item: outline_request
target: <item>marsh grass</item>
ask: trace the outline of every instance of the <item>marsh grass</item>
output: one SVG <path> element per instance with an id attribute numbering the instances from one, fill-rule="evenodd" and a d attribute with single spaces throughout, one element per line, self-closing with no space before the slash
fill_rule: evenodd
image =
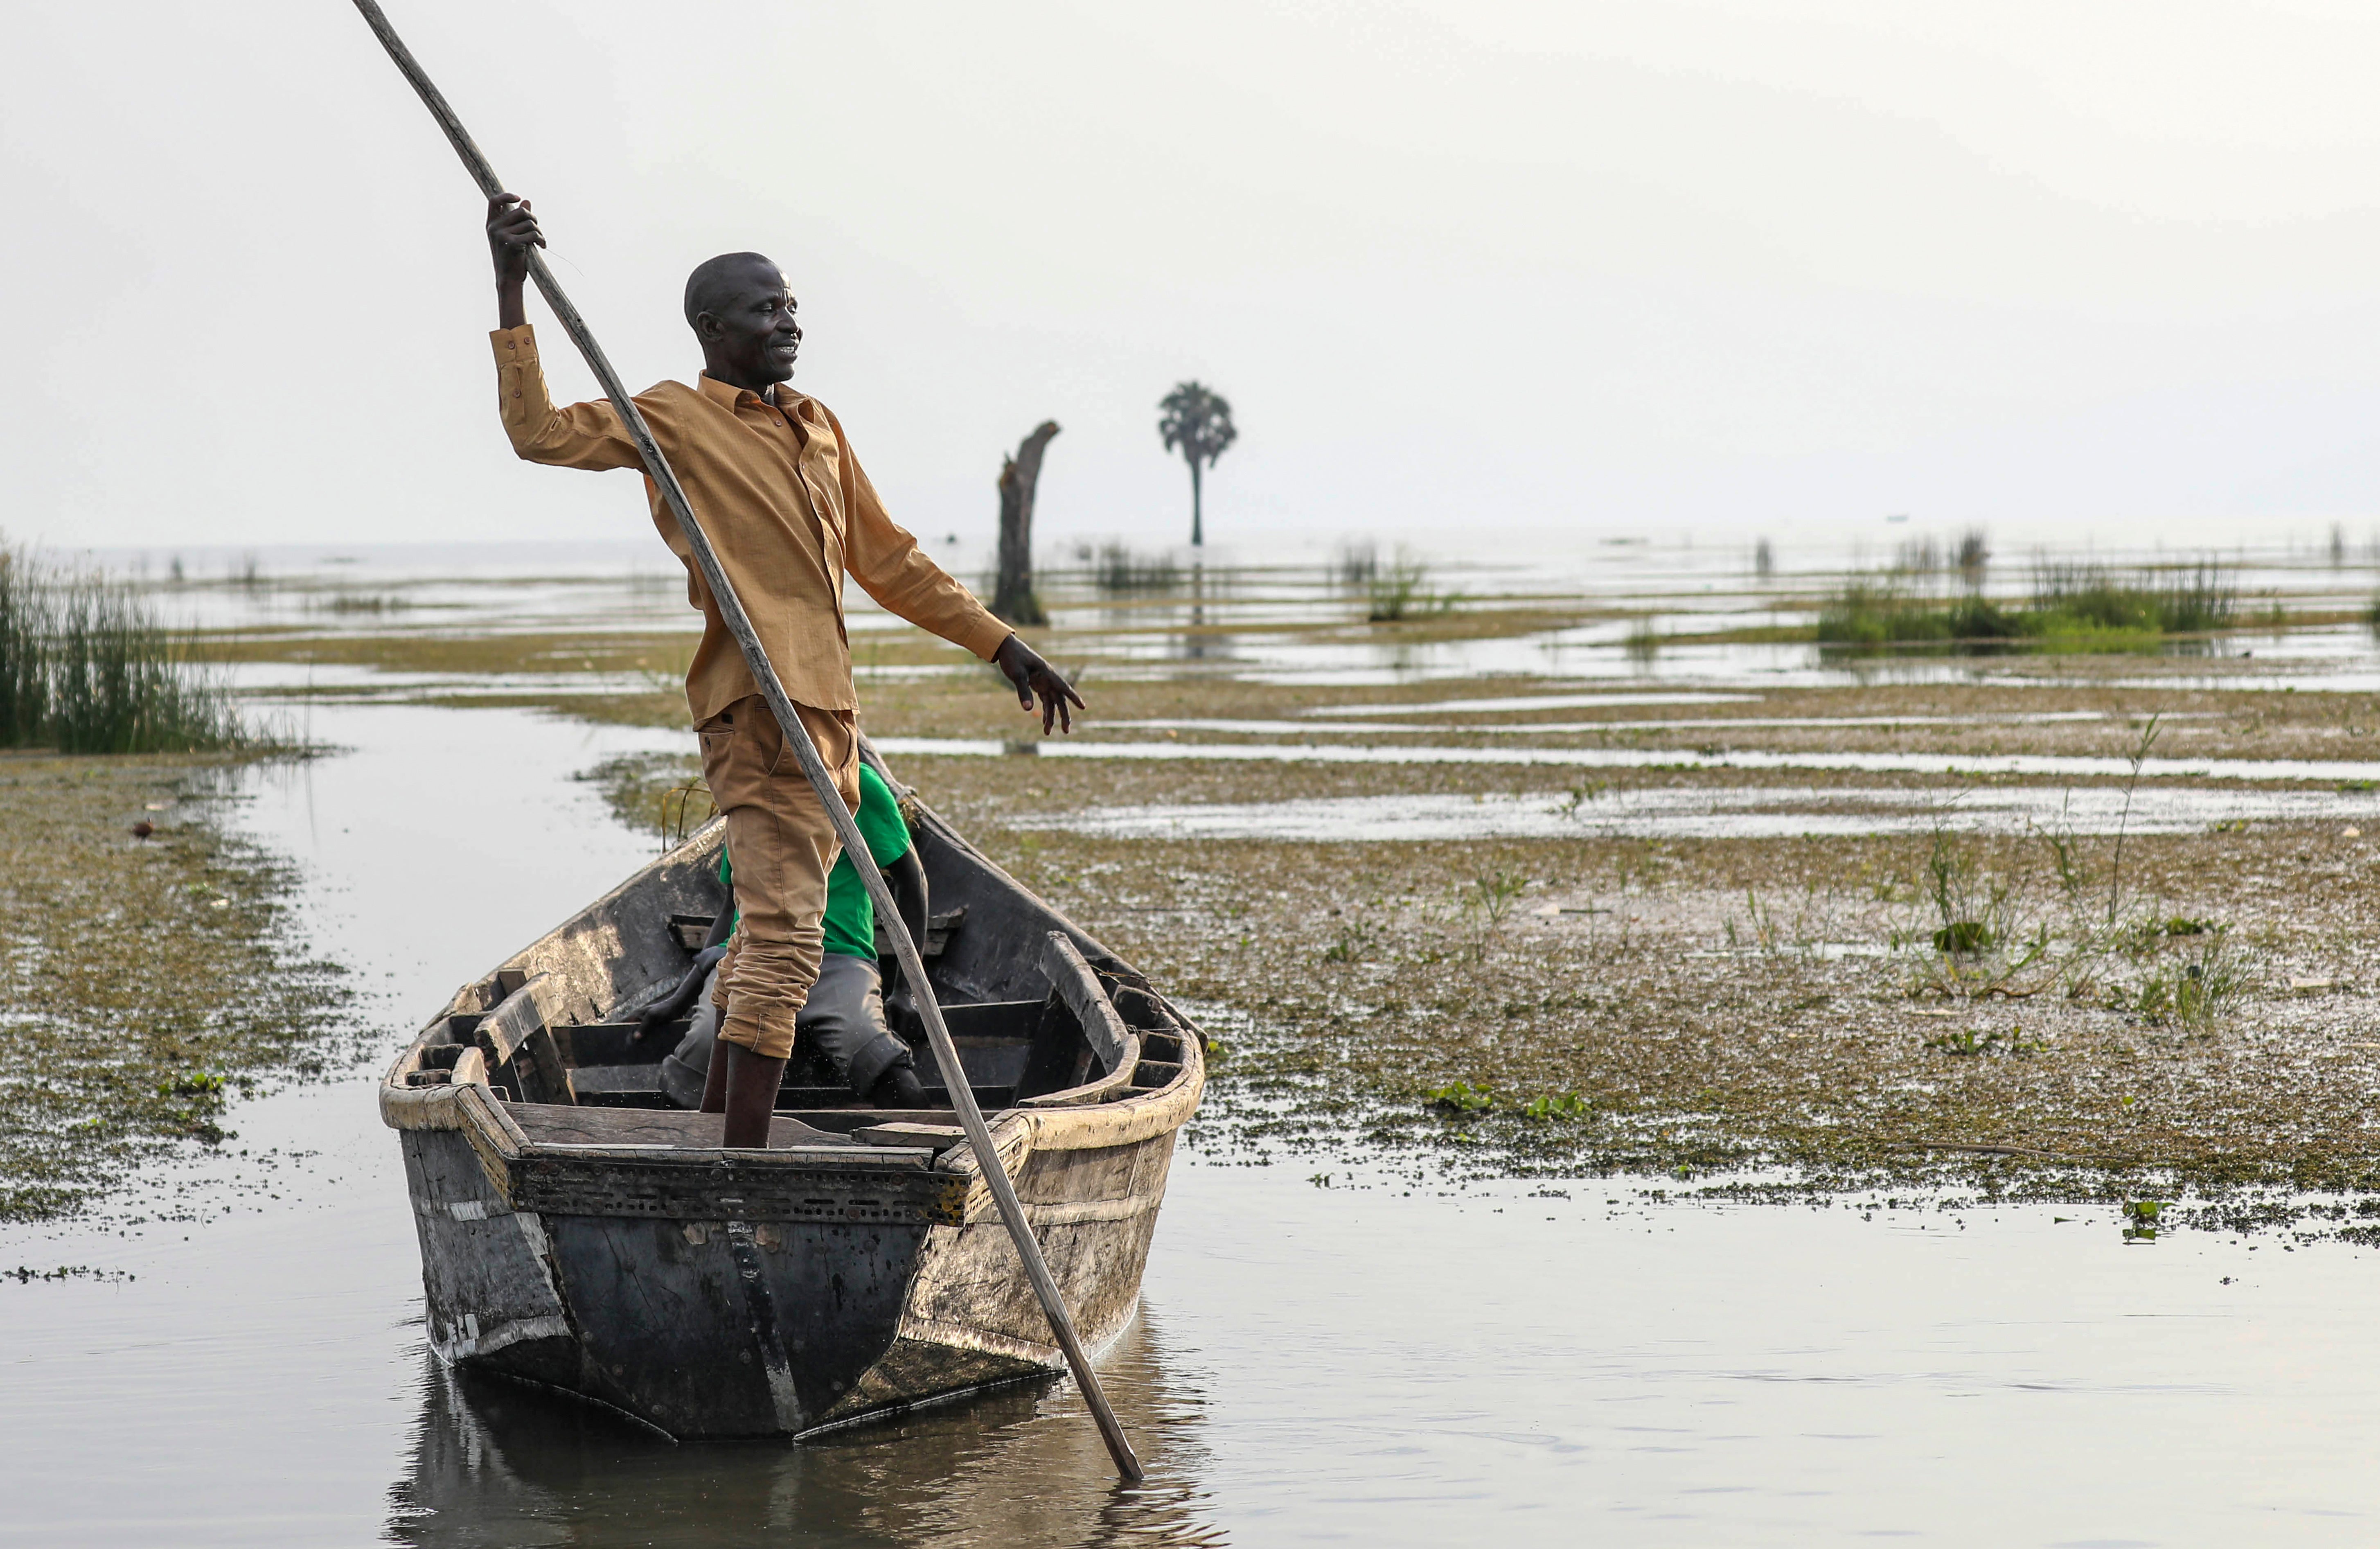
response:
<path id="1" fill-rule="evenodd" d="M 717 811 L 704 781 L 698 759 L 689 754 L 653 751 L 616 755 L 576 774 L 575 779 L 596 786 L 615 819 L 627 828 L 653 835 L 657 848 L 665 852 Z"/>
<path id="2" fill-rule="evenodd" d="M 2205 561 L 2185 568 L 2141 572 L 2128 579 L 2093 562 L 2044 562 L 2035 566 L 2028 632 L 2049 635 L 2103 632 L 2175 635 L 2217 631 L 2232 627 L 2238 612 L 2238 590 L 2228 571 L 2216 561 Z"/>
<path id="3" fill-rule="evenodd" d="M 0 548 L 0 747 L 48 746 L 63 752 L 121 754 L 236 750 L 252 745 L 225 685 L 192 664 L 142 596 L 131 588 L 101 576 L 54 570 L 37 563 L 22 550 Z"/>
<path id="4" fill-rule="evenodd" d="M 1967 585 L 1948 597 L 1925 583 L 1942 567 L 1930 546 L 1878 575 L 1853 578 L 1822 604 L 1816 636 L 1823 644 L 1864 648 L 1903 645 L 1937 645 L 1953 649 L 2125 650 L 2228 629 L 2240 622 L 2237 587 L 2227 568 L 2213 560 L 2174 569 L 2122 573 L 2088 561 L 2043 561 L 2035 566 L 2030 595 L 2022 604 L 1984 596 L 1979 585 L 1987 554 L 1977 541 L 1972 551 L 1963 542 L 1955 560 Z"/>
<path id="5" fill-rule="evenodd" d="M 1369 543 L 1350 543 L 1341 546 L 1335 556 L 1330 572 L 1332 581 L 1342 588 L 1357 589 L 1367 587 L 1379 573 L 1379 560 L 1377 545 Z"/>
<path id="6" fill-rule="evenodd" d="M 1123 594 L 1172 591 L 1180 585 L 1180 569 L 1169 554 L 1142 555 L 1119 543 L 1104 544 L 1094 557 L 1090 567 L 1093 583 L 1101 592 Z"/>
<path id="7" fill-rule="evenodd" d="M 1430 585 L 1430 569 L 1420 558 L 1402 550 L 1391 563 L 1378 567 L 1366 582 L 1368 621 L 1376 624 L 1443 615 L 1451 612 L 1460 601 L 1459 593 L 1436 592 Z"/>
<path id="8" fill-rule="evenodd" d="M 2168 913 L 2152 905 L 2123 909 L 2121 828 L 2107 864 L 2105 905 L 2097 896 L 2076 838 L 2062 825 L 2034 831 L 2048 860 L 2046 896 L 2031 868 L 1988 863 L 1976 842 L 1937 828 L 1921 867 L 1913 908 L 1888 929 L 1889 948 L 1909 966 L 1909 994 L 1964 1001 L 2022 1000 L 2051 991 L 2070 1002 L 2129 1015 L 2144 1026 L 2205 1033 L 2231 1014 L 2252 987 L 2259 963 L 2222 921 Z M 2143 755 L 2154 738 L 2154 726 L 2140 740 Z"/>
<path id="9" fill-rule="evenodd" d="M 396 592 L 375 592 L 342 588 L 310 603 L 310 609 L 339 615 L 362 614 L 375 616 L 407 610 L 412 604 L 407 598 Z"/>
<path id="10" fill-rule="evenodd" d="M 1945 600 L 1913 589 L 1895 576 L 1853 579 L 1821 605 L 1816 638 L 1825 644 L 1862 647 L 1906 644 L 1968 644 L 2011 641 L 2022 634 L 2021 615 L 1973 592 Z"/>

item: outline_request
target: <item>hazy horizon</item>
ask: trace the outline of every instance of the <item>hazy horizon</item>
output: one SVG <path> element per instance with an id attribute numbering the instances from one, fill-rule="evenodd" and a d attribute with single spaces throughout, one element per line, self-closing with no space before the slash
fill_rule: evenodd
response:
<path id="1" fill-rule="evenodd" d="M 390 3 L 391 16 L 552 238 L 556 269 L 634 384 L 698 366 L 676 307 L 685 270 L 713 250 L 759 247 L 787 266 L 809 335 L 796 385 L 833 403 L 897 518 L 923 533 L 990 534 L 1000 455 L 1043 417 L 1062 422 L 1041 490 L 1041 534 L 1186 535 L 1188 479 L 1154 434 L 1157 398 L 1193 375 L 1231 397 L 1243 435 L 1208 480 L 1209 533 L 1244 550 L 1273 534 L 1500 527 L 1825 543 L 1900 512 L 1935 531 L 1979 522 L 2005 540 L 2270 542 L 2380 521 L 2374 247 L 2380 17 L 2346 5 L 2010 6 L 1966 14 L 1872 5 L 1214 5 L 1194 14 L 1073 6 L 824 9 Z M 508 454 L 490 404 L 492 302 L 477 194 L 349 6 L 29 10 L 0 68 L 0 184 L 7 210 L 9 534 L 65 546 L 639 538 L 650 531 L 637 482 L 522 468 Z M 592 385 L 535 301 L 557 394 Z"/>

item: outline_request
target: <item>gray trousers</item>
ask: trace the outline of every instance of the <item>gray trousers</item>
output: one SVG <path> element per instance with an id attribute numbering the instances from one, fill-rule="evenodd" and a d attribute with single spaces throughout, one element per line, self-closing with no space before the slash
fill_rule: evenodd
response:
<path id="1" fill-rule="evenodd" d="M 859 957 L 828 953 L 797 1018 L 795 1058 L 801 1057 L 804 1043 L 823 1054 L 856 1095 L 865 1098 L 888 1070 L 916 1064 L 910 1047 L 889 1030 L 882 1006 L 880 978 L 876 962 Z M 664 1080 L 674 1093 L 690 1083 L 697 1103 L 717 1037 L 719 1014 L 712 998 L 717 969 L 703 989 L 686 1035 L 665 1063 L 681 1068 L 664 1071 Z"/>

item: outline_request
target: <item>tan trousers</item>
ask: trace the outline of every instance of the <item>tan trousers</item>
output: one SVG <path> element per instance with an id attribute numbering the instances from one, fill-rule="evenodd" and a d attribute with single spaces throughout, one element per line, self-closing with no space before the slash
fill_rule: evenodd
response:
<path id="1" fill-rule="evenodd" d="M 833 829 L 763 698 L 754 694 L 738 701 L 697 728 L 708 784 L 727 823 L 726 839 L 740 923 L 720 970 L 713 999 L 722 1011 L 719 1037 L 766 1057 L 787 1058 L 794 1047 L 796 1019 L 820 970 L 827 878 L 841 848 Z M 856 718 L 852 713 L 795 706 L 849 810 L 856 811 L 860 799 Z"/>

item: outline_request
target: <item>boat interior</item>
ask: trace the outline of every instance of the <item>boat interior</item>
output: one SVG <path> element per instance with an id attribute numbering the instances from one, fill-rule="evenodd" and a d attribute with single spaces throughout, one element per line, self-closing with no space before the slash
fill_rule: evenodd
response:
<path id="1" fill-rule="evenodd" d="M 405 1087 L 484 1083 L 528 1143 L 716 1149 L 721 1118 L 698 1113 L 701 1074 L 672 1057 L 687 1032 L 690 1017 L 643 1029 L 637 1015 L 686 974 L 727 897 L 716 876 L 717 825 L 459 995 L 391 1073 Z M 996 1123 L 1000 1111 L 1123 1101 L 1182 1080 L 1199 1033 L 1145 981 L 921 809 L 912 825 L 935 906 L 921 953 L 978 1105 Z M 861 1144 L 943 1150 L 963 1139 L 918 1014 L 905 994 L 887 993 L 887 1023 L 914 1045 L 926 1108 L 873 1108 L 853 1094 L 816 1050 L 798 1041 L 780 1090 L 771 1147 Z M 880 925 L 880 969 L 889 993 L 902 982 Z"/>

